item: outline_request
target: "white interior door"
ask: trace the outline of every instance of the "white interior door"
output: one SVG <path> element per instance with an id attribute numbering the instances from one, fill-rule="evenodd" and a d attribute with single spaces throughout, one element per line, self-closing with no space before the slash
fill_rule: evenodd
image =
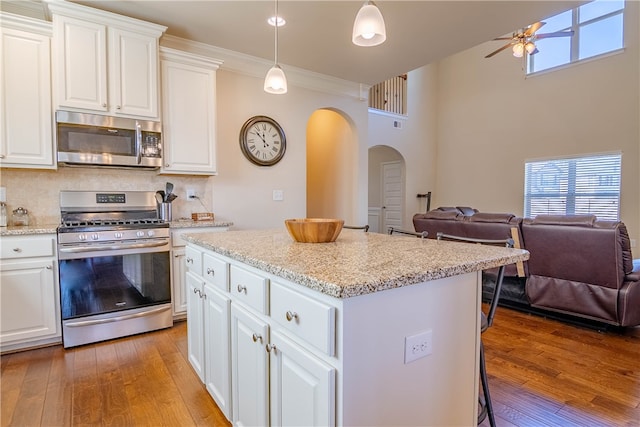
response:
<path id="1" fill-rule="evenodd" d="M 404 178 L 402 162 L 398 161 L 386 162 L 381 163 L 382 191 L 382 198 L 383 202 L 382 211 L 382 216 L 383 226 L 381 232 L 386 233 L 390 227 L 399 228 L 403 228 L 404 185 Z"/>

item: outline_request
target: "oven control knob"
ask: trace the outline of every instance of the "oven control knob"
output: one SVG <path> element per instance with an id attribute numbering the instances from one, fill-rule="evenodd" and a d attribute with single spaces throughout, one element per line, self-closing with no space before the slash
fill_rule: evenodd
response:
<path id="1" fill-rule="evenodd" d="M 96 233 L 94 234 L 92 234 L 91 237 L 92 240 L 97 240 L 99 239 L 99 235 Z"/>
<path id="2" fill-rule="evenodd" d="M 79 233 L 78 238 L 81 241 L 85 241 L 87 238 L 88 237 L 84 234 L 80 234 Z"/>
<path id="3" fill-rule="evenodd" d="M 144 237 L 145 233 L 142 231 L 137 231 L 136 234 L 137 237 Z"/>
<path id="4" fill-rule="evenodd" d="M 119 239 L 123 237 L 123 234 L 120 232 L 115 232 L 114 237 L 117 239 Z"/>
<path id="5" fill-rule="evenodd" d="M 147 236 L 151 237 L 155 235 L 155 232 L 152 230 L 151 230 L 147 232 Z"/>

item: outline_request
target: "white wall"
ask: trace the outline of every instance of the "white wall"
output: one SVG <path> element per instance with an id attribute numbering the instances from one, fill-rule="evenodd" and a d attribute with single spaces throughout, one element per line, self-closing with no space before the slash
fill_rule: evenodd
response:
<path id="1" fill-rule="evenodd" d="M 373 113 L 369 113 L 369 135 L 368 146 L 386 145 L 398 151 L 404 159 L 406 179 L 404 219 L 403 228 L 412 228 L 412 217 L 415 213 L 424 211 L 424 199 L 419 199 L 415 196 L 420 193 L 426 193 L 435 189 L 436 179 L 436 149 L 437 87 L 437 68 L 431 65 L 409 72 L 407 82 L 408 86 L 407 119 Z M 394 120 L 402 120 L 402 128 L 398 129 L 393 127 Z M 371 168 L 380 166 L 370 165 Z"/>
<path id="2" fill-rule="evenodd" d="M 483 57 L 496 48 L 496 42 L 488 42 L 409 73 L 408 117 L 402 130 L 393 129 L 393 118 L 370 113 L 369 118 L 369 146 L 388 145 L 399 151 L 406 161 L 406 200 L 405 226 L 411 226 L 411 215 L 422 210 L 414 197 L 416 193 L 434 192 L 431 206 L 472 206 L 482 211 L 523 213 L 524 162 L 529 159 L 603 152 L 623 151 L 621 218 L 626 224 L 632 239 L 640 240 L 640 36 L 638 32 L 640 2 L 627 2 L 625 26 L 626 47 L 622 53 L 525 78 L 522 63 L 506 51 L 487 60 Z"/>
<path id="3" fill-rule="evenodd" d="M 438 134 L 436 205 L 468 205 L 483 211 L 523 213 L 524 161 L 529 159 L 615 151 L 622 151 L 621 218 L 627 226 L 632 238 L 638 238 L 640 231 L 639 119 L 640 115 L 638 2 L 627 2 L 625 49 L 622 53 L 530 77 L 525 79 L 521 62 L 506 52 L 484 60 L 485 55 L 495 49 L 495 43 L 487 43 L 447 58 L 438 63 Z"/>
<path id="4" fill-rule="evenodd" d="M 367 214 L 366 194 L 367 176 L 367 148 L 365 143 L 367 135 L 367 103 L 352 97 L 327 94 L 290 85 L 287 95 L 271 95 L 263 92 L 263 79 L 223 70 L 224 64 L 217 76 L 218 94 L 218 176 L 213 178 L 213 209 L 216 215 L 233 221 L 236 229 L 263 228 L 284 228 L 284 219 L 306 217 L 306 151 L 307 123 L 317 109 L 330 108 L 342 111 L 350 118 L 355 128 L 355 136 L 359 142 L 358 154 L 353 166 L 353 172 L 356 179 L 354 190 L 357 215 L 353 220 L 362 223 L 366 222 Z M 239 131 L 243 123 L 253 115 L 266 115 L 278 121 L 285 131 L 287 139 L 287 149 L 283 159 L 273 167 L 259 167 L 246 160 L 239 149 Z M 272 190 L 284 190 L 284 201 L 272 201 Z"/>

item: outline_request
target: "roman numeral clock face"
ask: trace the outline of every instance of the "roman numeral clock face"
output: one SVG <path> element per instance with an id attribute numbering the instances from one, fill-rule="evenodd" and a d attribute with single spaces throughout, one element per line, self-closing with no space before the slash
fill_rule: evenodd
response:
<path id="1" fill-rule="evenodd" d="M 256 116 L 249 119 L 243 126 L 240 133 L 240 146 L 243 153 L 248 160 L 260 166 L 271 166 L 279 162 L 284 155 L 286 148 L 286 140 L 284 132 L 280 125 L 274 120 L 265 116 Z"/>

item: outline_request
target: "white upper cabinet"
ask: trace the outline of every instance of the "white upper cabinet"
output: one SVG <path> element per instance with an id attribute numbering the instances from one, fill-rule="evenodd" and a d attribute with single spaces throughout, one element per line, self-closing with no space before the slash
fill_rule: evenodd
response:
<path id="1" fill-rule="evenodd" d="M 212 175 L 216 174 L 216 71 L 222 62 L 213 59 L 162 47 L 161 51 L 161 68 L 164 154 L 162 172 L 175 174 Z"/>
<path id="2" fill-rule="evenodd" d="M 48 24 L 15 15 L 0 14 L 3 23 L 0 29 L 0 100 L 2 107 L 0 111 L 0 166 L 22 168 L 54 168 L 52 133 L 51 92 L 51 69 L 50 60 L 51 28 Z"/>
<path id="3" fill-rule="evenodd" d="M 54 34 L 54 62 L 55 102 L 56 108 L 119 116 L 159 119 L 158 41 L 166 27 L 66 2 L 50 2 L 49 8 L 53 14 Z"/>

